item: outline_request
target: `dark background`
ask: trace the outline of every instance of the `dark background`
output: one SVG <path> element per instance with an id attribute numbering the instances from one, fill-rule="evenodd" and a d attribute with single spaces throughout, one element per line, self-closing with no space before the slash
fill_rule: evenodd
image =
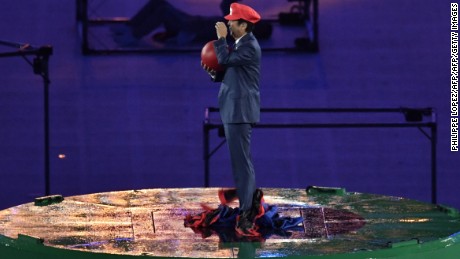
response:
<path id="1" fill-rule="evenodd" d="M 132 189 L 174 187 L 203 187 L 203 147 L 202 124 L 205 106 L 217 106 L 218 85 L 211 82 L 200 66 L 198 52 L 177 54 L 82 56 L 74 1 L 42 0 L 2 1 L 0 12 L 0 35 L 3 40 L 53 45 L 54 51 L 50 61 L 50 87 L 51 193 L 69 195 Z M 320 53 L 264 52 L 262 63 L 261 92 L 262 107 L 343 107 L 364 108 L 433 107 L 437 109 L 439 126 L 438 145 L 438 202 L 459 208 L 458 189 L 460 155 L 450 151 L 450 1 L 428 0 L 320 0 Z M 255 129 L 253 136 L 253 153 L 258 185 L 263 187 L 303 188 L 310 185 L 343 187 L 350 191 L 399 196 L 430 202 L 430 142 L 417 128 L 395 129 Z M 44 194 L 43 81 L 21 57 L 0 58 L 0 209 L 28 202 Z M 211 186 L 233 186 L 226 146 L 211 159 Z M 302 117 L 286 114 L 274 119 L 278 122 L 312 121 L 334 122 L 340 119 L 326 114 Z M 197 8 L 196 3 L 215 10 L 218 1 L 174 0 L 177 5 Z M 120 11 L 129 16 L 139 8 L 143 1 L 118 1 Z M 265 0 L 264 8 L 275 6 L 282 0 Z M 213 147 L 221 141 L 212 133 Z M 11 49 L 1 46 L 1 52 Z M 65 154 L 65 159 L 60 159 L 58 154 Z M 262 116 L 262 121 L 271 119 Z"/>

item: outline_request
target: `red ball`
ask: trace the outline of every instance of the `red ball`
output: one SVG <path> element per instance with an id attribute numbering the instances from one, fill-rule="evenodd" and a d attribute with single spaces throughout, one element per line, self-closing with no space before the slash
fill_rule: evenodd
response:
<path id="1" fill-rule="evenodd" d="M 220 64 L 219 66 L 213 43 L 216 40 L 214 40 L 209 42 L 202 48 L 201 55 L 201 60 L 205 65 L 213 70 L 218 71 L 223 71 L 224 69 Z"/>

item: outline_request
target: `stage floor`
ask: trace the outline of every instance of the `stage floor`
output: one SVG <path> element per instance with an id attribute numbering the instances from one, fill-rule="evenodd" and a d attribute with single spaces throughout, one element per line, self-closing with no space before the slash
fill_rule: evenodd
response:
<path id="1" fill-rule="evenodd" d="M 184 219 L 187 214 L 196 214 L 202 211 L 201 203 L 214 207 L 218 206 L 217 188 L 187 188 L 183 189 L 153 189 L 99 193 L 65 198 L 60 202 L 58 197 L 54 197 L 56 203 L 47 205 L 51 201 L 45 199 L 0 211 L 0 254 L 8 248 L 30 251 L 30 240 L 38 246 L 59 248 L 62 253 L 80 251 L 79 258 L 91 258 L 98 253 L 125 256 L 211 258 L 291 257 L 300 256 L 331 256 L 347 254 L 359 255 L 365 253 L 384 251 L 388 255 L 397 254 L 397 248 L 414 245 L 420 249 L 425 244 L 441 241 L 446 247 L 454 245 L 458 248 L 460 225 L 460 217 L 457 210 L 402 198 L 360 193 L 348 193 L 341 189 L 263 189 L 265 203 L 278 206 L 278 211 L 282 216 L 303 217 L 303 221 L 297 228 L 280 232 L 267 232 L 262 238 L 252 239 L 236 236 L 232 227 L 226 230 L 206 229 L 194 230 L 184 226 Z M 233 207 L 239 206 L 237 202 L 228 204 Z M 43 256 L 39 258 L 56 258 Z"/>

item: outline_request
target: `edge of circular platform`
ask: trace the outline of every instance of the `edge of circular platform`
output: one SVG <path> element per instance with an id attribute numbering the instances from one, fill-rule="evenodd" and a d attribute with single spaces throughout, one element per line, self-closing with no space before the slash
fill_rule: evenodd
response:
<path id="1" fill-rule="evenodd" d="M 272 258 L 279 258 L 294 259 L 301 258 L 324 259 L 347 259 L 370 258 L 407 258 L 411 259 L 420 258 L 457 258 L 460 253 L 460 231 L 449 236 L 426 242 L 421 242 L 416 239 L 409 240 L 396 243 L 389 243 L 387 248 L 383 248 L 374 250 L 358 250 L 354 252 L 338 254 L 303 256 L 292 255 L 279 257 L 274 254 L 269 256 Z M 24 259 L 28 258 L 41 259 L 59 259 L 63 258 L 70 259 L 96 259 L 119 258 L 178 258 L 172 257 L 156 256 L 150 253 L 135 255 L 122 255 L 96 252 L 90 253 L 83 251 L 48 246 L 44 244 L 44 240 L 40 238 L 19 234 L 17 238 L 8 237 L 0 234 L 0 256 L 3 258 L 11 258 Z M 339 196 L 348 193 L 342 188 L 314 187 L 306 190 L 309 195 L 326 195 Z M 58 203 L 63 200 L 62 196 L 54 195 L 54 196 L 42 197 L 35 199 L 35 206 L 47 206 L 54 203 Z M 445 206 L 437 205 L 439 210 L 452 216 L 458 218 L 458 210 Z M 179 257 L 182 258 L 191 258 L 189 257 Z"/>
<path id="2" fill-rule="evenodd" d="M 317 256 L 308 256 L 308 258 L 339 259 L 377 258 L 421 258 L 422 255 L 425 258 L 456 258 L 460 253 L 460 232 L 442 239 L 421 244 L 417 243 L 416 240 L 412 241 L 403 242 L 399 244 L 394 244 L 392 248 L 369 251 L 361 251 L 353 253 Z M 0 254 L 6 258 L 27 259 L 31 258 L 38 259 L 59 259 L 63 258 L 70 259 L 96 259 L 119 258 L 137 258 L 141 257 L 150 258 L 172 258 L 170 257 L 159 257 L 148 255 L 130 256 L 132 255 L 120 255 L 96 253 L 88 253 L 80 251 L 69 250 L 44 246 L 41 239 L 22 235 L 15 239 L 10 238 L 0 235 Z M 286 257 L 271 257 L 274 258 L 283 258 L 288 259 L 305 258 L 305 256 L 288 256 Z"/>

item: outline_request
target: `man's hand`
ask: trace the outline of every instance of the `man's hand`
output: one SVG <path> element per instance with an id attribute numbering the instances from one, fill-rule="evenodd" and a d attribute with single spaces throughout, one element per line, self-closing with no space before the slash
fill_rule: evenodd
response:
<path id="1" fill-rule="evenodd" d="M 216 76 L 216 71 L 213 70 L 207 66 L 201 61 L 201 65 L 206 72 L 213 78 Z"/>
<path id="2" fill-rule="evenodd" d="M 217 35 L 218 40 L 219 39 L 223 37 L 226 38 L 228 33 L 227 27 L 225 23 L 221 22 L 217 22 L 215 26 Z"/>

